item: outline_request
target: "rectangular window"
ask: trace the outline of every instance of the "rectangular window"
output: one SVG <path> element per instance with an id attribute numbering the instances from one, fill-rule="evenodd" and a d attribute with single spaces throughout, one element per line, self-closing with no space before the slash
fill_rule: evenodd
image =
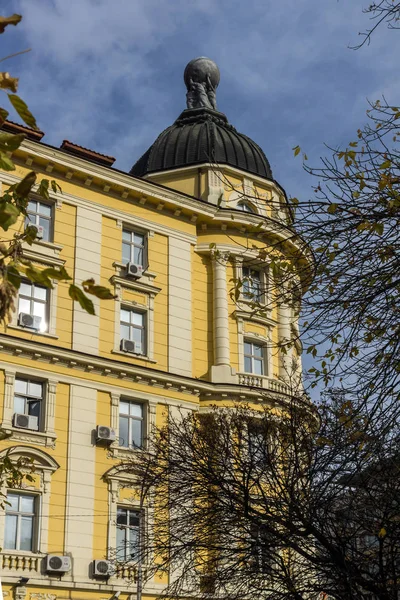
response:
<path id="1" fill-rule="evenodd" d="M 147 238 L 145 234 L 130 230 L 123 229 L 122 238 L 122 259 L 124 264 L 130 263 L 134 263 L 143 267 L 146 268 L 147 256 Z"/>
<path id="2" fill-rule="evenodd" d="M 271 570 L 271 564 L 273 563 L 274 555 L 274 549 L 267 531 L 262 525 L 252 524 L 250 534 L 251 539 L 250 546 L 250 553 L 254 570 L 258 572 L 266 573 Z"/>
<path id="3" fill-rule="evenodd" d="M 25 320 L 20 316 L 20 324 L 28 328 L 38 329 L 40 332 L 44 332 L 48 331 L 48 304 L 49 292 L 48 288 L 26 281 L 22 281 L 19 289 L 18 300 L 18 315 L 24 314 L 39 318 L 31 322 L 25 319 Z"/>
<path id="4" fill-rule="evenodd" d="M 18 414 L 24 414 L 38 418 L 37 419 L 38 427 L 40 430 L 41 419 L 43 410 L 44 390 L 44 383 L 27 379 L 15 378 L 14 401 L 14 412 Z"/>
<path id="5" fill-rule="evenodd" d="M 262 302 L 262 292 L 261 275 L 260 271 L 253 269 L 249 267 L 243 266 L 242 274 L 243 280 L 243 293 L 244 297 L 248 298 L 257 302 Z"/>
<path id="6" fill-rule="evenodd" d="M 119 445 L 123 447 L 134 448 L 143 448 L 144 432 L 144 427 L 143 404 L 120 400 L 119 417 Z"/>
<path id="7" fill-rule="evenodd" d="M 122 561 L 136 561 L 138 558 L 140 546 L 140 524 L 141 518 L 140 511 L 118 507 L 117 510 L 116 553 L 117 560 Z"/>
<path id="8" fill-rule="evenodd" d="M 9 549 L 30 551 L 34 551 L 34 541 L 36 513 L 36 497 L 34 496 L 9 492 L 7 496 L 5 523 L 4 548 Z"/>
<path id="9" fill-rule="evenodd" d="M 32 200 L 28 201 L 27 214 L 25 220 L 25 226 L 32 225 L 37 227 L 41 227 L 41 239 L 48 241 L 52 241 L 53 235 L 52 219 L 53 207 L 40 201 Z"/>
<path id="10" fill-rule="evenodd" d="M 120 317 L 120 332 L 121 340 L 127 340 L 135 342 L 135 353 L 140 354 L 146 354 L 146 314 L 135 310 L 121 308 Z"/>
<path id="11" fill-rule="evenodd" d="M 263 375 L 265 371 L 264 346 L 253 342 L 245 341 L 244 344 L 244 368 L 245 372 L 254 374 L 259 375 Z"/>

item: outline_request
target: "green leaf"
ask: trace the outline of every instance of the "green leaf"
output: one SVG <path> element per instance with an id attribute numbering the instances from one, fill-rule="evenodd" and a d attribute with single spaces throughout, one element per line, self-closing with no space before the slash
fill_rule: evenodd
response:
<path id="1" fill-rule="evenodd" d="M 51 279 L 55 279 L 59 281 L 71 280 L 72 279 L 64 267 L 61 267 L 58 269 L 51 267 L 45 269 L 41 272 L 47 277 Z"/>
<path id="2" fill-rule="evenodd" d="M 52 289 L 53 287 L 51 280 L 45 275 L 45 270 L 41 271 L 36 269 L 31 263 L 25 270 L 26 277 L 31 280 L 31 281 Z"/>
<path id="3" fill-rule="evenodd" d="M 9 94 L 8 96 L 12 105 L 18 114 L 25 123 L 31 128 L 38 129 L 35 118 L 29 110 L 25 102 L 17 95 L 13 94 Z"/>
<path id="4" fill-rule="evenodd" d="M 391 167 L 392 163 L 390 160 L 386 160 L 381 164 L 379 168 L 382 169 L 389 169 Z"/>
<path id="5" fill-rule="evenodd" d="M 2 202 L 0 205 L 0 227 L 5 231 L 17 221 L 20 214 L 19 210 L 14 204 L 7 202 Z"/>
<path id="6" fill-rule="evenodd" d="M 51 180 L 51 187 L 54 193 L 60 192 L 61 193 L 62 193 L 62 189 L 60 185 L 55 180 Z"/>
<path id="7" fill-rule="evenodd" d="M 38 194 L 40 195 L 47 200 L 49 200 L 49 180 L 46 179 L 42 179 L 39 184 L 38 189 Z"/>
<path id="8" fill-rule="evenodd" d="M 6 17 L 0 16 L 0 34 L 4 33 L 5 29 L 8 25 L 12 25 L 16 26 L 21 20 L 22 16 L 17 14 L 13 14 L 12 16 Z"/>
<path id="9" fill-rule="evenodd" d="M 25 229 L 24 236 L 23 240 L 31 246 L 33 242 L 37 237 L 38 230 L 36 226 L 32 225 L 28 225 Z"/>
<path id="10" fill-rule="evenodd" d="M 13 265 L 9 264 L 7 267 L 7 278 L 10 283 L 17 289 L 21 288 L 20 287 L 21 281 L 21 275 L 18 269 Z"/>
<path id="11" fill-rule="evenodd" d="M 0 132 L 0 149 L 4 151 L 4 152 L 11 151 L 11 152 L 17 149 L 22 143 L 26 136 L 23 134 L 13 134 L 2 132 Z"/>
<path id="12" fill-rule="evenodd" d="M 32 188 L 36 181 L 36 172 L 31 171 L 17 184 L 15 188 L 15 192 L 21 197 L 26 198 L 30 193 Z"/>
<path id="13" fill-rule="evenodd" d="M 117 297 L 107 288 L 102 286 L 96 285 L 94 279 L 92 278 L 81 282 L 85 292 L 93 295 L 101 299 L 114 299 Z"/>
<path id="14" fill-rule="evenodd" d="M 9 114 L 5 109 L 1 108 L 0 109 L 0 126 L 4 123 L 7 118 Z"/>
<path id="15" fill-rule="evenodd" d="M 71 284 L 69 288 L 69 295 L 73 300 L 78 302 L 83 309 L 91 315 L 95 315 L 95 312 L 93 303 L 84 293 L 80 288 L 73 284 Z"/>
<path id="16" fill-rule="evenodd" d="M 5 153 L 0 151 L 0 169 L 2 169 L 5 171 L 10 171 L 15 170 L 15 166 L 13 162 Z"/>
<path id="17" fill-rule="evenodd" d="M 337 210 L 338 206 L 338 204 L 332 203 L 328 206 L 327 212 L 330 214 L 335 214 Z"/>

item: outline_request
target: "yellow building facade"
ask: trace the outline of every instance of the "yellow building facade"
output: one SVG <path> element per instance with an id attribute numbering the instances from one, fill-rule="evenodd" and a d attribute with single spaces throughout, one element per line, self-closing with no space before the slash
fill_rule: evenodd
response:
<path id="1" fill-rule="evenodd" d="M 23 280 L 13 319 L 0 334 L 1 453 L 31 458 L 34 466 L 33 481 L 25 481 L 19 489 L 4 489 L 9 501 L 0 517 L 0 558 L 3 592 L 7 600 L 106 600 L 119 593 L 122 600 L 137 593 L 137 582 L 126 580 L 124 570 L 107 573 L 108 560 L 133 558 L 130 575 L 135 574 L 135 551 L 140 526 L 151 527 L 151 517 L 139 509 L 136 491 L 115 467 L 122 460 L 144 451 L 152 428 L 163 423 L 167 414 L 175 415 L 239 401 L 284 405 L 290 394 L 288 374 L 301 350 L 296 344 L 283 354 L 276 349 L 279 341 L 293 339 L 296 328 L 289 302 L 274 303 L 275 283 L 269 268 L 270 253 L 299 254 L 300 243 L 291 230 L 292 216 L 283 190 L 274 180 L 266 157 L 255 143 L 237 132 L 213 106 L 191 106 L 164 132 L 128 174 L 112 168 L 112 159 L 65 141 L 60 149 L 44 144 L 37 133 L 24 128 L 27 138 L 13 157 L 18 169 L 0 175 L 3 190 L 33 169 L 43 178 L 55 179 L 63 189 L 47 202 L 33 194 L 28 209 L 30 222 L 38 226 L 40 239 L 24 249 L 24 256 L 39 267 L 65 266 L 77 283 L 90 278 L 114 291 L 116 300 L 94 300 L 96 316 L 89 315 L 68 296 L 68 284 L 55 281 L 51 291 Z M 155 577 L 141 589 L 142 598 L 157 598 L 166 582 Z M 233 298 L 234 280 L 243 282 L 240 294 Z M 265 309 L 254 315 L 253 298 Z M 24 226 L 19 222 L 10 235 Z"/>

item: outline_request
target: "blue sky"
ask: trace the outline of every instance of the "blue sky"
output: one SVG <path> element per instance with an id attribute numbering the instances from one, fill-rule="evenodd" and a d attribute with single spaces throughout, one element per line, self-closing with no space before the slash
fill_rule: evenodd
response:
<path id="1" fill-rule="evenodd" d="M 217 96 L 219 110 L 226 113 L 231 123 L 262 146 L 270 161 L 275 177 L 290 194 L 307 199 L 312 181 L 302 170 L 300 160 L 293 157 L 292 147 L 298 144 L 306 151 L 312 164 L 317 164 L 320 155 L 324 154 L 324 142 L 334 145 L 348 143 L 365 120 L 366 98 L 377 99 L 383 92 L 392 104 L 399 98 L 398 61 L 400 54 L 400 36 L 384 28 L 377 32 L 370 46 L 354 51 L 347 47 L 359 41 L 358 32 L 368 27 L 368 18 L 361 12 L 369 0 L 273 0 L 75 0 L 2 0 L 1 14 L 20 12 L 23 16 L 23 22 L 16 28 L 9 27 L 1 38 L 0 56 L 31 46 L 32 52 L 3 63 L 2 67 L 21 78 L 20 91 L 46 134 L 44 141 L 57 147 L 65 139 L 116 157 L 115 167 L 127 171 L 164 128 L 170 125 L 185 107 L 184 66 L 195 56 L 206 55 L 216 61 L 222 73 Z"/>

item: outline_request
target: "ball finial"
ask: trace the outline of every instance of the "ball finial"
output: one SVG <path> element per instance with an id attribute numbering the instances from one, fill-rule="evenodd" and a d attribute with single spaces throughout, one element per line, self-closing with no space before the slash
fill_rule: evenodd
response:
<path id="1" fill-rule="evenodd" d="M 184 72 L 184 79 L 187 89 L 187 108 L 199 108 L 204 107 L 216 110 L 216 99 L 215 92 L 220 80 L 220 74 L 219 69 L 215 62 L 206 57 L 199 57 L 190 61 L 187 65 Z"/>

